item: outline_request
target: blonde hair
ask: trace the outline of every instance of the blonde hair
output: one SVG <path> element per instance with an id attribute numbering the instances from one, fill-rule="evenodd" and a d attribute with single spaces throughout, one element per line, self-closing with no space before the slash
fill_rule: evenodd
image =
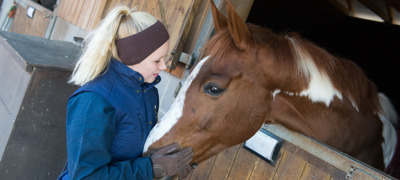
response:
<path id="1" fill-rule="evenodd" d="M 84 42 L 85 45 L 82 54 L 77 62 L 69 82 L 70 83 L 81 86 L 101 75 L 102 72 L 107 69 L 112 57 L 120 61 L 115 43 L 115 40 L 123 38 L 137 33 L 149 27 L 157 22 L 157 19 L 153 16 L 145 12 L 138 11 L 134 12 L 127 6 L 119 6 L 110 11 L 98 27 L 87 35 Z"/>

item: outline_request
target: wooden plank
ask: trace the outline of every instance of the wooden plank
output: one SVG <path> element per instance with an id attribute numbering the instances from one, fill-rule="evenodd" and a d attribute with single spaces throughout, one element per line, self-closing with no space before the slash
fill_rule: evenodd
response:
<path id="1" fill-rule="evenodd" d="M 72 1 L 64 0 L 60 2 L 59 5 L 57 13 L 57 17 L 59 17 L 65 20 L 67 15 L 67 8 L 65 7 L 70 7 L 72 6 L 68 6 L 71 2 Z"/>
<path id="2" fill-rule="evenodd" d="M 385 22 L 392 23 L 392 21 L 391 17 L 375 4 L 372 1 L 368 0 L 357 0 L 364 5 L 372 11 L 377 15 L 382 18 Z"/>
<path id="3" fill-rule="evenodd" d="M 129 7 L 129 5 L 128 4 L 132 1 L 130 0 L 120 0 L 120 2 L 118 2 L 122 5 L 125 5 Z"/>
<path id="4" fill-rule="evenodd" d="M 300 180 L 318 179 L 319 180 L 328 180 L 332 177 L 328 174 L 327 174 L 316 167 L 312 165 L 307 163 L 303 172 L 300 178 Z"/>
<path id="5" fill-rule="evenodd" d="M 203 161 L 201 164 L 200 162 L 199 166 L 191 173 L 192 174 L 185 179 L 196 180 L 203 180 L 208 179 L 208 175 L 210 172 L 212 168 L 216 158 L 216 156 L 214 156 L 208 159 L 209 160 Z"/>
<path id="6" fill-rule="evenodd" d="M 306 163 L 306 162 L 297 156 L 287 151 L 285 151 L 282 156 L 281 162 L 279 167 L 275 175 L 274 179 L 280 179 L 284 180 L 289 179 L 298 179 L 298 177 L 300 177 L 305 167 Z"/>
<path id="7" fill-rule="evenodd" d="M 346 172 L 337 168 L 334 166 L 323 160 L 296 146 L 289 142 L 285 141 L 283 144 L 282 148 L 291 153 L 301 158 L 308 163 L 315 167 L 318 167 L 321 171 L 331 175 L 332 176 L 336 178 L 341 179 L 345 178 L 346 174 Z"/>
<path id="8" fill-rule="evenodd" d="M 75 12 L 72 15 L 71 19 L 71 23 L 75 25 L 77 25 L 79 19 L 82 12 L 83 6 L 83 5 L 86 0 L 84 1 L 80 0 L 80 1 L 77 2 L 79 3 L 74 3 L 74 5 L 77 5 L 73 8 L 75 9 L 71 9 Z"/>
<path id="9" fill-rule="evenodd" d="M 66 6 L 65 8 L 66 14 L 65 19 L 66 21 L 71 23 L 75 25 L 75 22 L 73 22 L 74 17 L 77 12 L 77 6 L 78 6 L 80 2 L 75 0 L 63 0 L 62 2 L 65 1 L 70 1 L 70 2 L 72 1 L 72 3 L 69 4 L 72 6 Z"/>
<path id="10" fill-rule="evenodd" d="M 353 167 L 357 167 L 361 171 L 365 172 L 369 172 L 374 178 L 381 179 L 390 179 L 387 175 L 359 161 L 355 160 L 351 157 L 340 152 L 334 150 L 323 144 L 305 136 L 295 132 L 291 131 L 280 125 L 265 125 L 264 128 L 270 132 L 280 137 L 286 141 L 291 143 L 299 149 L 311 155 L 302 157 L 305 159 L 309 158 L 311 163 L 315 160 L 309 157 L 314 157 L 314 159 L 319 159 L 323 161 L 318 161 L 316 162 L 323 164 L 322 162 L 328 163 L 332 166 L 327 166 L 330 168 L 322 169 L 325 172 L 332 175 L 333 174 L 336 176 L 341 176 L 342 178 L 336 178 L 338 179 L 344 179 L 343 174 L 345 174 Z M 336 168 L 335 173 L 340 171 L 343 173 L 338 175 L 329 171 L 332 171 Z M 314 165 L 317 167 L 324 167 L 327 165 Z"/>
<path id="11" fill-rule="evenodd" d="M 275 174 L 280 165 L 281 161 L 281 157 L 284 151 L 282 148 L 282 152 L 281 150 L 278 155 L 277 160 L 274 166 L 273 166 L 265 161 L 265 160 L 258 158 L 255 164 L 255 166 L 250 179 L 259 179 L 270 180 L 274 179 Z"/>
<path id="12" fill-rule="evenodd" d="M 198 10 L 194 19 L 186 42 L 185 43 L 183 50 L 185 52 L 188 54 L 192 54 L 197 40 L 199 37 L 208 13 L 210 9 L 210 5 L 209 1 L 201 1 L 200 5 L 199 6 L 199 10 Z M 204 37 L 202 38 L 207 38 L 205 37 Z"/>
<path id="13" fill-rule="evenodd" d="M 62 0 L 57 16 L 62 18 L 74 25 L 85 30 L 89 31 L 94 29 L 109 10 L 118 5 L 124 5 L 131 4 L 132 0 L 126 0 L 122 1 L 116 0 L 109 1 L 105 0 L 87 0 L 83 1 L 69 0 Z M 106 6 L 110 7 L 105 12 L 105 8 Z"/>
<path id="14" fill-rule="evenodd" d="M 89 21 L 92 17 L 90 16 L 93 10 L 94 4 L 92 3 L 95 3 L 95 0 L 85 0 L 82 6 L 83 8 L 81 10 L 80 16 L 77 22 L 77 26 L 83 29 L 86 29 L 87 25 Z"/>
<path id="15" fill-rule="evenodd" d="M 172 70 L 172 69 L 167 68 L 165 71 L 170 73 L 176 77 L 182 78 L 184 74 L 186 69 L 185 68 L 185 64 L 181 63 L 177 63 L 176 66 L 176 68 Z M 171 60 L 170 62 L 172 62 Z"/>
<path id="16" fill-rule="evenodd" d="M 254 168 L 255 163 L 258 158 L 258 157 L 254 155 L 254 154 L 240 146 L 237 156 L 230 172 L 228 178 L 229 179 L 235 180 L 236 179 L 249 179 L 251 175 Z"/>
<path id="17" fill-rule="evenodd" d="M 91 19 L 89 22 L 87 27 L 86 28 L 87 31 L 90 31 L 96 28 L 99 23 L 101 18 L 102 13 L 104 10 L 105 6 L 107 2 L 107 0 L 97 0 L 95 4 L 94 10 L 93 11 L 91 15 L 92 18 Z"/>
<path id="18" fill-rule="evenodd" d="M 234 163 L 239 150 L 240 145 L 241 144 L 237 145 L 225 150 L 217 155 L 216 158 L 214 165 L 209 175 L 209 178 L 207 179 L 217 179 L 221 180 L 223 179 L 227 179 L 228 176 Z"/>
<path id="19" fill-rule="evenodd" d="M 101 18 L 102 20 L 104 18 L 107 13 L 108 15 L 108 13 L 112 8 L 113 6 L 114 8 L 114 3 L 116 2 L 112 1 L 107 1 L 105 5 L 104 9 L 102 13 Z"/>
<path id="20" fill-rule="evenodd" d="M 112 1 L 108 1 L 106 7 L 108 7 L 106 12 L 105 10 L 103 13 L 103 17 L 105 17 L 108 13 L 109 12 L 115 7 L 120 5 L 119 0 L 110 0 Z"/>
<path id="21" fill-rule="evenodd" d="M 107 2 L 107 0 L 99 0 L 101 1 L 91 0 L 80 1 L 72 0 L 63 0 L 61 3 L 57 16 L 62 18 L 68 22 L 78 27 L 88 31 L 92 30 L 98 23 L 100 21 L 105 5 Z M 117 1 L 110 1 L 110 3 L 114 3 Z"/>

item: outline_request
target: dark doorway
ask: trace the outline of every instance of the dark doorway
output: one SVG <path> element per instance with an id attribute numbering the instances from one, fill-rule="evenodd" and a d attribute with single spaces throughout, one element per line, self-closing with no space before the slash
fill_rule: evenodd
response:
<path id="1" fill-rule="evenodd" d="M 400 82 L 399 64 L 400 58 L 400 26 L 359 19 L 348 16 L 337 9 L 325 0 L 308 0 L 304 1 L 292 0 L 255 0 L 247 20 L 247 22 L 252 23 L 271 28 L 277 32 L 282 32 L 293 31 L 297 32 L 307 39 L 308 39 L 324 48 L 333 54 L 352 60 L 362 67 L 371 81 L 375 82 L 379 90 L 384 93 L 391 99 L 399 113 L 400 99 L 400 86 L 396 83 Z"/>

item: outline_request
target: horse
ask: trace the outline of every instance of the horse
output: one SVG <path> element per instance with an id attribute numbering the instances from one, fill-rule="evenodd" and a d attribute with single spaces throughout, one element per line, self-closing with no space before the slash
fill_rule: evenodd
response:
<path id="1" fill-rule="evenodd" d="M 212 13 L 216 34 L 212 36 L 202 50 L 202 58 L 191 71 L 175 100 L 166 114 L 162 117 L 149 134 L 144 147 L 145 154 L 176 141 L 181 148 L 191 147 L 194 152 L 192 163 L 199 163 L 228 148 L 246 141 L 254 135 L 265 124 L 280 124 L 288 129 L 305 135 L 345 153 L 382 171 L 388 164 L 394 153 L 397 140 L 396 132 L 399 128 L 397 113 L 390 101 L 384 94 L 378 92 L 376 85 L 367 78 L 365 72 L 352 61 L 333 55 L 326 50 L 294 33 L 277 34 L 270 29 L 251 24 L 246 24 L 237 14 L 231 3 L 227 1 L 227 18 L 218 10 L 212 0 L 210 0 Z"/>

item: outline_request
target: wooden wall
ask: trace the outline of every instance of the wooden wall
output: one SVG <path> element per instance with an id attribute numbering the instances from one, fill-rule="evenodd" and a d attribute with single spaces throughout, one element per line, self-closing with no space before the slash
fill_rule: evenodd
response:
<path id="1" fill-rule="evenodd" d="M 105 6 L 107 0 L 78 0 L 80 1 L 74 0 L 62 0 L 59 8 L 57 16 L 78 27 L 88 31 L 94 29 L 99 22 Z"/>

